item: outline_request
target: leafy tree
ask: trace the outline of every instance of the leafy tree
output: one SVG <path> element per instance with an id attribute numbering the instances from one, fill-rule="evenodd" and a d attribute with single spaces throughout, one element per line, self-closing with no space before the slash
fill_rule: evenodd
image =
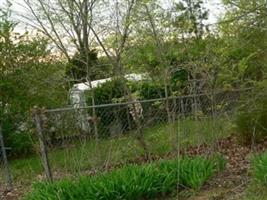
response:
<path id="1" fill-rule="evenodd" d="M 14 29 L 17 24 L 9 19 L 10 15 L 9 7 L 6 11 L 2 12 L 2 17 L 0 20 L 0 100 L 0 122 L 3 127 L 4 136 L 7 141 L 7 145 L 12 147 L 12 153 L 16 154 L 19 153 L 21 154 L 29 152 L 32 148 L 30 129 L 31 128 L 27 122 L 30 120 L 30 109 L 36 105 L 49 107 L 58 106 L 65 103 L 67 99 L 67 91 L 63 80 L 64 72 L 64 63 L 52 61 L 52 58 L 48 49 L 48 40 L 42 38 L 37 36 L 33 38 L 30 33 L 20 34 L 15 34 Z"/>
<path id="2" fill-rule="evenodd" d="M 91 79 L 94 80 L 96 75 L 96 72 L 92 72 L 97 61 L 97 52 L 94 50 L 93 50 L 89 52 L 87 56 L 85 55 L 79 54 L 81 53 L 77 53 L 70 59 L 69 64 L 68 68 L 67 66 L 66 74 L 69 78 L 74 80 L 74 82 L 84 82 L 87 80 L 88 70 L 89 69 L 90 69 Z M 89 59 L 89 63 L 90 67 L 88 68 L 85 66 L 88 65 L 84 62 L 86 59 L 86 57 L 90 58 Z"/>
<path id="3" fill-rule="evenodd" d="M 205 27 L 204 21 L 208 19 L 208 13 L 203 4 L 205 3 L 201 0 L 182 0 L 175 4 L 174 10 L 175 16 L 173 23 L 174 26 L 179 29 L 179 34 L 182 34 L 183 38 L 194 37 L 198 38 L 199 39 L 203 37 L 203 35 L 207 29 L 206 25 Z"/>
<path id="4" fill-rule="evenodd" d="M 267 43 L 266 39 L 267 35 L 266 24 L 267 26 L 267 10 L 266 1 L 262 0 L 254 0 L 250 1 L 238 0 L 240 1 L 234 0 L 231 1 L 227 0 L 223 2 L 229 8 L 221 25 L 221 30 L 223 34 L 223 37 L 226 43 L 226 47 L 223 55 L 225 58 L 225 67 L 236 74 L 233 75 L 236 76 L 235 85 L 245 84 L 246 85 L 251 84 L 256 81 L 260 81 L 266 78 L 267 66 L 267 55 L 266 53 Z"/>

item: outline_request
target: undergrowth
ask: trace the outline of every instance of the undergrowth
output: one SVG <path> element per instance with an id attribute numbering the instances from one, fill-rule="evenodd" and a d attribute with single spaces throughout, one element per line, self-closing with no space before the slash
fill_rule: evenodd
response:
<path id="1" fill-rule="evenodd" d="M 123 168 L 93 176 L 87 177 L 82 177 L 75 181 L 67 179 L 54 183 L 36 183 L 33 187 L 33 191 L 24 199 L 29 200 L 52 200 L 56 199 L 65 200 L 127 200 L 152 199 L 161 196 L 165 196 L 182 189 L 189 188 L 196 190 L 200 189 L 203 184 L 215 173 L 223 168 L 224 164 L 224 159 L 220 156 L 215 156 L 208 158 L 197 156 L 198 157 L 190 158 L 186 157 L 176 160 L 168 161 L 164 160 L 144 165 L 131 165 Z"/>
<path id="2" fill-rule="evenodd" d="M 261 141 L 263 139 L 267 136 L 267 123 L 266 125 L 267 117 L 267 91 L 266 82 L 261 83 L 259 87 L 255 88 L 252 93 L 248 93 L 245 97 L 244 101 L 240 104 L 238 113 L 235 122 L 239 140 L 243 143 L 248 144 Z"/>
<path id="3" fill-rule="evenodd" d="M 266 186 L 267 186 L 267 152 L 264 152 L 264 153 L 257 155 L 255 155 L 252 159 L 251 166 L 253 178 L 254 178 L 259 182 Z"/>
<path id="4" fill-rule="evenodd" d="M 266 190 L 267 184 L 267 150 L 266 152 L 259 154 L 254 155 L 251 160 L 251 171 L 252 179 L 245 191 L 244 196 L 242 199 L 245 200 L 266 200 L 267 198 L 267 188 Z"/>

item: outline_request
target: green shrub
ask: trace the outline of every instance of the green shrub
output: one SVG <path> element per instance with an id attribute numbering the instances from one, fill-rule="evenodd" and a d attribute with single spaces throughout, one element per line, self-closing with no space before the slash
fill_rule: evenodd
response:
<path id="1" fill-rule="evenodd" d="M 125 96 L 125 82 L 128 89 L 131 93 L 133 93 L 137 92 L 138 94 L 138 99 L 142 100 L 147 99 L 145 100 L 150 99 L 163 98 L 165 95 L 165 91 L 164 86 L 162 83 L 158 83 L 150 81 L 144 81 L 136 82 L 124 80 L 122 80 L 118 78 L 114 78 L 113 80 L 109 81 L 94 89 L 95 101 L 96 105 L 114 103 L 114 101 L 119 99 Z M 91 100 L 90 91 L 87 95 L 87 104 L 91 106 Z"/>
<path id="2" fill-rule="evenodd" d="M 165 91 L 164 84 L 155 82 L 150 81 L 152 82 L 140 82 L 138 85 L 137 89 L 141 99 L 151 99 L 164 98 L 165 96 Z"/>
<path id="3" fill-rule="evenodd" d="M 128 89 L 138 100 L 151 99 L 164 97 L 164 86 L 160 84 L 154 84 L 154 83 L 145 81 L 133 82 L 116 78 L 110 81 L 109 81 L 94 89 L 95 100 L 95 104 L 97 105 L 115 103 L 125 102 L 129 101 L 125 97 L 125 81 Z M 98 127 L 103 136 L 108 136 L 110 133 L 110 127 L 117 125 L 119 127 L 123 127 L 124 131 L 128 131 L 132 129 L 136 126 L 132 118 L 129 114 L 129 110 L 127 106 L 114 106 L 112 107 L 102 107 L 96 109 L 96 113 L 99 120 Z M 150 104 L 153 103 L 147 103 L 142 105 L 143 109 L 143 115 L 148 117 L 154 111 L 150 109 L 159 109 Z M 91 95 L 89 91 L 86 95 L 87 103 L 89 105 L 91 105 Z M 166 117 L 167 120 L 167 114 Z"/>
<path id="4" fill-rule="evenodd" d="M 116 200 L 123 199 L 135 200 L 140 199 L 149 199 L 161 196 L 165 196 L 175 191 L 177 187 L 182 188 L 191 188 L 197 190 L 213 175 L 218 171 L 218 167 L 216 163 L 223 158 L 217 156 L 209 159 L 202 157 L 189 158 L 187 157 L 177 160 L 167 161 L 161 161 L 141 166 L 135 165 L 128 166 L 123 168 L 91 177 L 83 177 L 76 181 L 66 180 L 51 184 L 47 183 L 39 183 L 35 184 L 32 192 L 25 198 L 28 200 L 62 199 L 70 200 L 78 199 L 83 200 L 87 199 L 94 200 L 104 199 L 107 200 L 112 199 Z"/>
<path id="5" fill-rule="evenodd" d="M 267 118 L 267 87 L 261 87 L 257 89 L 251 94 L 246 96 L 245 100 L 240 107 L 236 120 L 236 125 L 238 134 L 242 142 L 249 143 L 253 142 L 252 141 L 256 142 L 267 136 L 267 122 L 266 124 Z"/>
<path id="6" fill-rule="evenodd" d="M 124 91 L 125 91 L 123 80 L 118 79 L 114 79 L 110 81 L 109 81 L 94 89 L 95 101 L 95 102 L 97 105 L 104 104 L 108 104 L 113 102 L 113 99 L 123 97 L 125 93 Z M 89 105 L 91 103 L 90 99 L 90 95 L 88 101 Z"/>
<path id="7" fill-rule="evenodd" d="M 264 153 L 259 155 L 255 155 L 252 159 L 251 165 L 252 173 L 253 177 L 257 180 L 263 184 L 267 186 L 267 152 Z"/>
<path id="8" fill-rule="evenodd" d="M 22 156 L 27 155 L 33 153 L 34 149 L 33 145 L 34 145 L 33 141 L 32 140 L 32 136 L 30 133 L 26 132 L 21 132 L 19 133 L 8 134 L 10 135 L 7 138 L 6 142 L 8 146 L 9 147 L 11 148 L 11 152 L 12 156 Z"/>
<path id="9" fill-rule="evenodd" d="M 247 200 L 266 200 L 267 194 L 267 151 L 264 152 L 264 153 L 253 155 L 251 159 L 250 166 L 251 173 L 252 179 L 248 185 L 246 190 L 242 199 Z"/>
<path id="10" fill-rule="evenodd" d="M 14 116 L 11 114 L 15 114 L 14 113 L 9 113 L 1 116 L 3 116 L 2 125 L 1 123 L 5 146 L 11 148 L 11 149 L 12 150 L 8 151 L 8 155 L 15 156 L 22 156 L 27 155 L 31 153 L 33 153 L 33 146 L 32 135 L 29 130 L 28 127 L 25 127 L 25 130 L 20 130 L 20 126 L 26 126 L 26 124 L 24 124 L 18 123 L 22 121 L 21 118 L 20 113 L 15 113 L 17 115 Z"/>
<path id="11" fill-rule="evenodd" d="M 121 124 L 122 127 L 126 130 L 128 130 L 130 124 L 133 124 L 132 120 L 127 115 L 127 109 L 128 108 L 124 107 L 119 108 L 118 106 L 115 106 L 111 107 L 101 107 L 96 109 L 96 114 L 99 120 L 98 123 L 99 132 L 103 135 L 100 136 L 109 136 L 110 132 L 109 131 L 109 127 L 113 126 L 115 124 Z M 122 82 L 126 80 L 121 80 L 117 78 L 103 84 L 100 86 L 94 89 L 95 103 L 97 105 L 108 104 L 115 103 L 115 102 L 120 100 L 125 103 L 125 99 L 121 98 L 126 95 L 125 94 L 124 82 Z M 91 95 L 90 91 L 86 93 L 87 105 L 91 105 L 92 101 L 91 100 Z M 92 109 L 91 111 L 90 115 L 92 115 Z"/>
<path id="12" fill-rule="evenodd" d="M 62 76 L 64 72 L 64 63 L 58 63 L 60 62 L 53 63 L 49 62 L 43 63 L 37 62 L 39 63 L 31 62 L 35 59 L 23 54 L 16 56 L 22 58 L 28 58 L 30 63 L 20 63 L 14 64 L 20 67 L 11 73 L 7 73 L 0 82 L 0 121 L 3 131 L 4 138 L 6 147 L 11 147 L 11 151 L 7 151 L 9 156 L 25 156 L 34 151 L 34 145 L 31 138 L 34 134 L 33 129 L 35 127 L 33 124 L 30 110 L 35 106 L 50 108 L 62 107 L 62 106 L 67 104 L 66 98 L 68 91 Z M 31 49 L 29 52 L 30 54 L 35 53 L 37 54 L 36 60 L 42 60 L 40 52 L 38 53 L 43 47 L 36 44 L 29 44 Z M 37 51 L 33 50 L 36 48 L 40 50 Z M 15 52 L 20 52 L 20 50 L 15 50 Z M 23 43 L 21 47 L 25 47 Z M 45 83 L 51 83 L 49 84 L 43 84 Z"/>

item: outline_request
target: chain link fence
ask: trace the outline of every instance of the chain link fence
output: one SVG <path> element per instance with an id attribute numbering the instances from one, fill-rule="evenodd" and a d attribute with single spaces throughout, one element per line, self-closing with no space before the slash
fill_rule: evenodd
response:
<path id="1" fill-rule="evenodd" d="M 6 150 L 8 149 L 4 144 L 4 139 L 1 126 L 0 124 L 0 178 L 0 183 L 1 187 L 0 191 L 1 193 L 1 190 L 6 190 L 11 191 L 13 187 L 12 179 L 11 174 L 11 173 L 8 162 Z"/>
<path id="2" fill-rule="evenodd" d="M 179 156 L 184 149 L 206 145 L 210 147 L 211 151 L 216 152 L 216 140 L 230 135 L 231 124 L 239 104 L 242 96 L 247 93 L 247 90 L 236 90 L 234 91 L 223 91 L 205 94 L 201 94 L 167 98 L 109 104 L 76 108 L 70 107 L 60 109 L 46 110 L 36 110 L 34 117 L 41 146 L 42 160 L 44 165 L 47 178 L 51 180 L 67 176 L 74 176 L 84 174 L 90 174 L 100 170 L 104 170 L 134 162 L 145 162 L 167 156 Z"/>

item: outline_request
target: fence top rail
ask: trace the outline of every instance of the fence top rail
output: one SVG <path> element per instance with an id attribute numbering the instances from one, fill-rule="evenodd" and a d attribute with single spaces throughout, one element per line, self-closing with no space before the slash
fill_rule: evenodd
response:
<path id="1" fill-rule="evenodd" d="M 159 101 L 178 99 L 184 99 L 188 98 L 205 96 L 216 95 L 220 94 L 224 92 L 243 92 L 248 91 L 254 89 L 252 88 L 245 88 L 247 89 L 242 89 L 226 90 L 222 90 L 211 93 L 206 93 L 194 94 L 182 96 L 175 96 L 167 97 L 152 99 L 136 101 L 132 101 L 119 103 L 115 103 L 105 104 L 90 106 L 74 107 L 74 105 L 70 105 L 66 107 L 53 109 L 49 109 L 45 110 L 45 113 L 54 113 L 68 111 L 82 110 L 96 108 L 114 107 L 119 106 L 124 106 L 137 103 L 147 103 Z"/>

